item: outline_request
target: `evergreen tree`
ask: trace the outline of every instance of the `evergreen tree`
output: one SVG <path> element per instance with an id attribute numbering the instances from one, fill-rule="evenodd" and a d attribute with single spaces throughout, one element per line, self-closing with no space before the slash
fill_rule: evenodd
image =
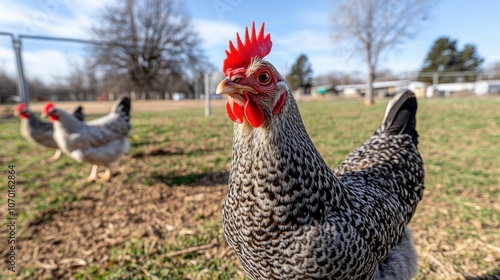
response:
<path id="1" fill-rule="evenodd" d="M 477 52 L 476 47 L 471 44 L 467 44 L 462 51 L 457 49 L 457 41 L 446 37 L 440 37 L 435 42 L 428 54 L 421 71 L 418 80 L 429 83 L 433 83 L 433 77 L 422 75 L 423 73 L 442 72 L 476 71 L 478 71 L 480 66 L 484 60 Z M 439 82 L 455 82 L 458 77 L 442 77 Z M 470 76 L 464 76 L 463 81 L 468 82 L 475 81 L 476 77 L 468 75 Z"/>
<path id="2" fill-rule="evenodd" d="M 305 54 L 301 54 L 296 61 L 292 67 L 290 73 L 285 77 L 292 91 L 299 89 L 297 88 L 302 88 L 305 90 L 311 86 L 312 78 L 312 73 L 313 73 L 311 64 L 308 60 L 308 58 Z"/>
<path id="3" fill-rule="evenodd" d="M 480 66 L 484 60 L 484 59 L 480 57 L 477 53 L 476 47 L 475 46 L 471 44 L 467 44 L 464 48 L 460 53 L 461 69 L 460 71 L 476 71 Z"/>

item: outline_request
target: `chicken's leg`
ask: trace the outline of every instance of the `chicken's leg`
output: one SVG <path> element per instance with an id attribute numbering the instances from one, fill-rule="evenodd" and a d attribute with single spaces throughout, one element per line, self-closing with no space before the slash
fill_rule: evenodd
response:
<path id="1" fill-rule="evenodd" d="M 103 176 L 98 180 L 101 182 L 105 182 L 110 180 L 111 176 L 111 171 L 109 167 L 110 166 L 106 166 L 106 169 Z"/>
<path id="2" fill-rule="evenodd" d="M 93 165 L 92 167 L 90 176 L 87 179 L 87 181 L 91 182 L 96 180 L 97 178 L 97 173 L 98 165 Z"/>
<path id="3" fill-rule="evenodd" d="M 54 155 L 46 160 L 46 162 L 54 162 L 58 160 L 61 156 L 62 155 L 62 151 L 58 149 L 56 149 L 56 151 Z"/>

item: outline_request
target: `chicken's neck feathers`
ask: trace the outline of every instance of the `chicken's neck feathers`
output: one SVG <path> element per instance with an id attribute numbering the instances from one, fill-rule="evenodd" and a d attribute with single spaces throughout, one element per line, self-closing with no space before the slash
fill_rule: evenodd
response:
<path id="1" fill-rule="evenodd" d="M 21 121 L 21 130 L 22 134 L 26 137 L 35 137 L 40 134 L 52 134 L 53 130 L 53 124 L 49 122 L 45 122 L 41 120 L 32 113 L 30 113 L 28 118 L 22 118 Z"/>
<path id="2" fill-rule="evenodd" d="M 27 118 L 23 118 L 22 121 L 23 122 L 32 127 L 48 126 L 52 126 L 51 123 L 40 120 L 35 114 L 31 113 L 29 113 L 29 117 Z"/>
<path id="3" fill-rule="evenodd" d="M 77 119 L 73 116 L 69 114 L 62 110 L 58 110 L 59 115 L 58 119 L 54 124 L 54 129 L 56 130 L 61 129 L 65 131 L 67 133 L 77 133 L 83 129 L 86 125 L 82 122 Z"/>
<path id="4" fill-rule="evenodd" d="M 231 192 L 238 198 L 248 204 L 256 204 L 261 207 L 272 208 L 282 214 L 289 213 L 293 214 L 296 222 L 303 224 L 311 223 L 312 219 L 320 218 L 325 213 L 319 213 L 336 201 L 341 192 L 340 184 L 315 147 L 304 126 L 296 103 L 291 93 L 287 92 L 286 100 L 280 112 L 261 127 L 256 129 L 250 128 L 244 124 L 235 124 L 234 133 L 232 162 L 229 187 Z M 304 211 L 306 207 L 309 211 Z"/>

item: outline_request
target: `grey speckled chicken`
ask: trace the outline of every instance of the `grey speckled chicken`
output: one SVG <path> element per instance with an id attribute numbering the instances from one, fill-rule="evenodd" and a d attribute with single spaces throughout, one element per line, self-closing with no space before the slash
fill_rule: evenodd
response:
<path id="1" fill-rule="evenodd" d="M 217 93 L 227 95 L 226 111 L 234 124 L 233 149 L 228 191 L 223 208 L 223 224 L 225 236 L 250 279 L 410 279 L 416 274 L 417 258 L 407 226 L 423 194 L 424 171 L 422 161 L 417 149 L 418 135 L 415 129 L 417 104 L 413 93 L 406 91 L 396 96 L 389 104 L 382 124 L 370 138 L 351 154 L 333 171 L 328 167 L 315 147 L 305 129 L 296 103 L 286 82 L 273 65 L 263 59 L 271 50 L 270 34 L 264 36 L 264 24 L 257 35 L 253 25 L 251 34 L 246 30 L 244 43 L 237 37 L 237 48 L 231 43 L 222 69 L 226 78 L 218 85 Z"/>
<path id="2" fill-rule="evenodd" d="M 54 125 L 54 138 L 57 144 L 60 149 L 78 162 L 85 162 L 93 164 L 92 170 L 88 180 L 93 181 L 98 178 L 97 171 L 98 166 L 104 166 L 106 169 L 103 177 L 98 180 L 103 181 L 108 181 L 111 177 L 110 165 L 130 150 L 130 144 L 128 140 L 128 135 L 131 129 L 130 118 L 130 111 L 131 105 L 129 97 L 123 97 L 116 101 L 111 113 L 106 116 L 88 123 L 79 122 L 74 117 L 55 107 L 53 103 L 48 103 L 43 110 L 44 115 L 48 116 L 50 120 Z"/>
<path id="3" fill-rule="evenodd" d="M 55 154 L 51 158 L 47 159 L 48 162 L 52 162 L 58 160 L 62 154 L 61 150 L 59 150 L 57 145 L 53 137 L 53 123 L 44 122 L 31 112 L 25 103 L 20 103 L 17 107 L 14 114 L 19 116 L 21 122 L 20 131 L 22 136 L 27 140 L 33 143 L 36 143 L 46 147 L 51 148 L 56 150 Z M 69 112 L 71 114 L 80 121 L 84 120 L 83 110 L 81 106 L 78 106 Z"/>

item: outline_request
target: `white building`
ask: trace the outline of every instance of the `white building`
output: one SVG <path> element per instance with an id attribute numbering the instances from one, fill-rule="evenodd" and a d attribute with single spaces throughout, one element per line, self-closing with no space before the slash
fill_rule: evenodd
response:
<path id="1" fill-rule="evenodd" d="M 437 97 L 439 96 L 444 97 L 448 97 L 452 95 L 450 94 L 457 93 L 474 92 L 474 83 L 444 83 L 442 84 L 438 84 L 435 86 L 431 85 L 427 87 L 426 96 L 427 97 Z"/>
<path id="2" fill-rule="evenodd" d="M 500 93 L 500 80 L 486 80 L 484 81 L 477 81 L 474 86 L 474 93 L 477 95 Z"/>
<path id="3" fill-rule="evenodd" d="M 396 92 L 403 89 L 409 89 L 413 91 L 417 97 L 424 97 L 426 92 L 427 84 L 422 82 L 413 81 L 407 80 L 401 80 L 399 81 L 392 81 L 374 82 L 373 87 L 375 92 L 375 96 L 383 96 L 392 95 Z M 339 93 L 347 96 L 360 95 L 364 95 L 367 89 L 367 84 L 355 84 L 351 85 L 341 85 L 335 86 L 335 90 Z"/>

